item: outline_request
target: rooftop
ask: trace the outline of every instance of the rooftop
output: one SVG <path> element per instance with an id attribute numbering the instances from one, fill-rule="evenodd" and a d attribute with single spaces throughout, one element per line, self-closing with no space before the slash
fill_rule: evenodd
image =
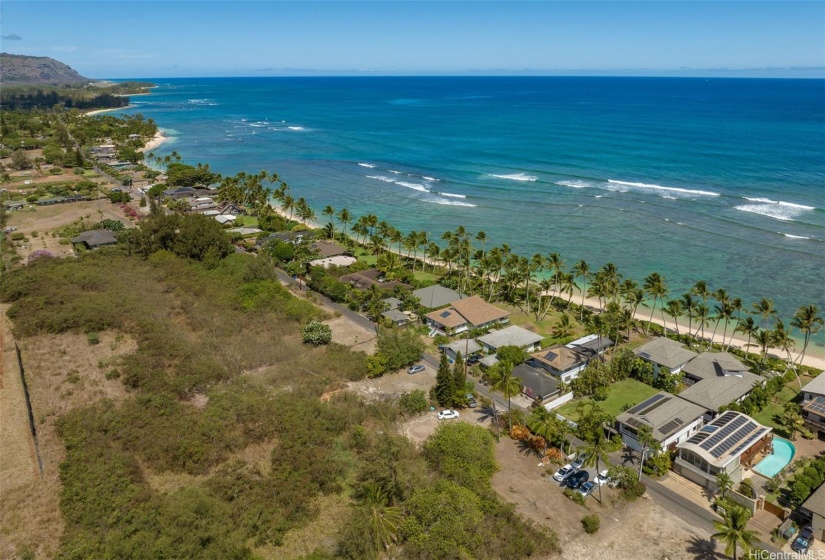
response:
<path id="1" fill-rule="evenodd" d="M 319 240 L 311 244 L 311 248 L 322 257 L 329 257 L 346 254 L 347 249 L 332 241 L 326 240 Z"/>
<path id="2" fill-rule="evenodd" d="M 459 313 L 451 307 L 449 308 L 433 311 L 425 315 L 425 317 L 446 328 L 455 328 L 467 324 L 467 320 Z"/>
<path id="3" fill-rule="evenodd" d="M 539 352 L 531 354 L 532 359 L 548 365 L 554 370 L 563 373 L 587 363 L 591 355 L 582 351 L 557 344 Z"/>
<path id="4" fill-rule="evenodd" d="M 636 355 L 642 358 L 670 369 L 680 367 L 698 355 L 699 354 L 687 349 L 680 343 L 664 337 L 659 337 L 633 350 Z"/>
<path id="5" fill-rule="evenodd" d="M 462 299 L 465 295 L 454 290 L 436 284 L 428 287 L 415 290 L 413 293 L 419 299 L 422 306 L 429 309 L 436 309 L 447 305 L 456 300 Z"/>
<path id="6" fill-rule="evenodd" d="M 457 311 L 471 324 L 475 326 L 479 326 L 508 317 L 510 313 L 486 302 L 479 296 L 473 296 L 468 298 L 456 300 L 451 303 L 452 307 Z"/>
<path id="7" fill-rule="evenodd" d="M 686 441 L 678 445 L 679 448 L 691 451 L 700 456 L 711 465 L 718 467 L 722 467 L 751 447 L 756 442 L 771 432 L 772 428 L 763 426 L 745 414 L 733 411 L 727 411 L 714 420 L 703 427 Z"/>
<path id="8" fill-rule="evenodd" d="M 327 268 L 331 266 L 347 267 L 357 262 L 356 258 L 344 255 L 338 255 L 338 256 L 316 259 L 308 262 L 309 266 L 320 266 L 324 268 Z"/>
<path id="9" fill-rule="evenodd" d="M 542 371 L 525 364 L 521 364 L 513 368 L 512 375 L 520 380 L 528 396 L 546 398 L 553 395 L 559 391 L 559 381 L 553 377 L 546 374 Z"/>
<path id="10" fill-rule="evenodd" d="M 391 320 L 397 323 L 403 323 L 409 321 L 410 317 L 397 309 L 390 309 L 390 310 L 383 312 L 382 316 Z"/>
<path id="11" fill-rule="evenodd" d="M 484 344 L 493 348 L 499 348 L 503 346 L 516 346 L 521 348 L 533 345 L 542 341 L 543 337 L 533 332 L 518 326 L 509 326 L 509 327 L 487 334 L 478 338 L 479 342 Z"/>
<path id="12" fill-rule="evenodd" d="M 605 336 L 600 336 L 596 334 L 591 334 L 575 340 L 565 345 L 568 348 L 582 350 L 592 353 L 594 355 L 602 352 L 615 344 L 613 340 Z"/>
<path id="13" fill-rule="evenodd" d="M 703 407 L 709 411 L 718 411 L 720 407 L 736 401 L 748 394 L 755 386 L 763 381 L 762 377 L 746 371 L 738 375 L 723 375 L 700 380 L 680 393 L 679 397 Z"/>
<path id="14" fill-rule="evenodd" d="M 806 392 L 825 396 L 825 375 L 820 374 L 805 385 L 802 389 L 803 392 Z"/>
<path id="15" fill-rule="evenodd" d="M 825 518 L 825 484 L 823 484 L 807 498 L 807 500 L 802 504 L 802 508 Z"/>
<path id="16" fill-rule="evenodd" d="M 617 416 L 618 421 L 637 430 L 644 425 L 649 425 L 653 431 L 654 438 L 661 442 L 687 425 L 702 417 L 705 412 L 705 408 L 683 400 L 676 396 L 665 392 L 660 392 Z"/>
<path id="17" fill-rule="evenodd" d="M 480 351 L 482 348 L 474 339 L 461 339 L 445 345 L 442 345 L 441 349 L 449 349 L 454 353 L 461 353 L 465 357 L 470 354 Z"/>
<path id="18" fill-rule="evenodd" d="M 747 367 L 742 364 L 739 360 L 732 355 L 726 352 L 720 352 L 716 353 L 706 352 L 696 357 L 683 367 L 682 372 L 701 379 L 713 378 L 719 376 L 729 374 L 734 375 L 747 371 Z"/>
<path id="19" fill-rule="evenodd" d="M 72 243 L 82 243 L 91 248 L 107 245 L 116 244 L 117 240 L 115 236 L 111 231 L 105 230 L 91 230 L 80 233 L 77 237 L 72 238 Z"/>

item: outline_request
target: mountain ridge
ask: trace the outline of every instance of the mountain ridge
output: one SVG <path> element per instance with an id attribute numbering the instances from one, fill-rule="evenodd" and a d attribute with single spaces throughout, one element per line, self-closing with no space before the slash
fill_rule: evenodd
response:
<path id="1" fill-rule="evenodd" d="M 80 84 L 96 81 L 83 76 L 66 64 L 49 57 L 43 57 L 13 54 L 9 53 L 0 53 L 0 83 L 7 85 L 47 85 Z"/>

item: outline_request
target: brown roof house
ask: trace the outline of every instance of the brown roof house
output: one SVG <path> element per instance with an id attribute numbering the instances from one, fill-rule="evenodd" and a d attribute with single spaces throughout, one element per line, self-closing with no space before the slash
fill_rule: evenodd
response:
<path id="1" fill-rule="evenodd" d="M 360 291 L 365 291 L 374 285 L 385 290 L 392 290 L 398 286 L 408 290 L 412 287 L 402 282 L 394 281 L 388 281 L 384 280 L 384 273 L 376 269 L 367 269 L 369 270 L 360 271 L 344 275 L 340 277 L 340 281 L 344 283 L 348 283 Z"/>
<path id="2" fill-rule="evenodd" d="M 510 313 L 488 303 L 478 296 L 474 296 L 454 301 L 445 309 L 434 311 L 426 315 L 426 323 L 431 329 L 431 335 L 440 334 L 457 334 L 470 329 L 485 328 L 507 323 Z"/>
<path id="3" fill-rule="evenodd" d="M 338 244 L 333 241 L 327 240 L 319 240 L 311 244 L 311 249 L 322 257 L 332 257 L 348 253 L 347 249 Z"/>
<path id="4" fill-rule="evenodd" d="M 585 368 L 590 358 L 590 356 L 576 349 L 573 349 L 557 344 L 539 352 L 532 354 L 528 362 L 531 366 L 540 368 L 559 378 L 566 383 L 568 383 L 577 377 L 581 371 Z"/>
<path id="5" fill-rule="evenodd" d="M 95 249 L 104 246 L 117 244 L 117 240 L 115 236 L 111 231 L 105 230 L 91 230 L 83 232 L 79 235 L 71 239 L 72 243 L 84 245 L 87 249 Z"/>

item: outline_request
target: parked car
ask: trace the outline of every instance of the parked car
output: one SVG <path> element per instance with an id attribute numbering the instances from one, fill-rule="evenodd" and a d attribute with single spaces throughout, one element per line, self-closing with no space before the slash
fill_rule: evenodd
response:
<path id="1" fill-rule="evenodd" d="M 805 527 L 793 542 L 791 546 L 792 550 L 798 553 L 803 554 L 807 553 L 814 541 L 814 534 L 812 528 L 810 527 Z"/>
<path id="2" fill-rule="evenodd" d="M 577 471 L 570 464 L 566 464 L 553 475 L 553 479 L 559 482 L 563 482 L 569 477 Z"/>
<path id="3" fill-rule="evenodd" d="M 467 402 L 467 406 L 470 408 L 476 408 L 477 406 L 477 402 L 473 395 L 471 394 L 467 394 L 466 397 Z"/>
<path id="4" fill-rule="evenodd" d="M 607 484 L 610 480 L 607 468 L 599 473 L 595 480 L 596 483 L 600 486 Z"/>
<path id="5" fill-rule="evenodd" d="M 571 464 L 571 465 L 577 469 L 581 469 L 585 462 L 587 458 L 587 456 L 586 456 L 582 454 L 582 455 L 577 456 Z"/>
<path id="6" fill-rule="evenodd" d="M 573 474 L 566 480 L 566 484 L 568 488 L 575 490 L 585 483 L 589 481 L 589 473 L 584 470 L 580 470 Z"/>
<path id="7" fill-rule="evenodd" d="M 425 368 L 422 364 L 418 364 L 410 367 L 407 369 L 408 374 L 413 374 L 417 373 L 422 372 L 426 369 Z"/>
<path id="8" fill-rule="evenodd" d="M 439 420 L 459 418 L 459 412 L 454 410 L 445 410 L 438 413 L 437 417 Z"/>
<path id="9" fill-rule="evenodd" d="M 472 354 L 474 355 L 469 356 L 466 361 L 467 365 L 471 366 L 476 364 L 480 362 L 482 358 L 478 355 L 476 354 Z"/>
<path id="10" fill-rule="evenodd" d="M 596 482 L 592 481 L 588 481 L 583 484 L 578 488 L 577 492 L 581 495 L 586 498 L 597 486 Z"/>

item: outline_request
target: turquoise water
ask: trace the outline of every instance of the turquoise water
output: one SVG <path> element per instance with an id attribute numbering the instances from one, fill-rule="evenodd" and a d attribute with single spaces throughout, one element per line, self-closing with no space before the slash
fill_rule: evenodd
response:
<path id="1" fill-rule="evenodd" d="M 778 437 L 774 437 L 773 442 L 773 452 L 760 461 L 757 465 L 753 467 L 753 470 L 769 478 L 774 477 L 791 462 L 795 454 L 795 446 L 789 441 Z"/>
<path id="2" fill-rule="evenodd" d="M 487 234 L 486 248 L 506 242 L 520 255 L 560 253 L 568 266 L 583 258 L 595 269 L 612 261 L 625 276 L 640 280 L 655 270 L 664 275 L 672 296 L 680 294 L 700 279 L 750 303 L 762 297 L 773 297 L 786 325 L 797 307 L 813 303 L 825 307 L 825 80 L 654 79 L 648 78 L 413 77 L 409 78 L 233 78 L 160 80 L 150 96 L 133 97 L 134 111 L 154 119 L 173 139 L 156 151 L 161 157 L 176 149 L 191 164 L 202 160 L 225 175 L 243 171 L 276 170 L 319 213 L 324 206 L 347 207 L 356 216 L 371 212 L 403 230 L 429 230 L 432 239 L 459 225 Z M 825 331 L 813 340 L 809 353 L 824 353 Z"/>

